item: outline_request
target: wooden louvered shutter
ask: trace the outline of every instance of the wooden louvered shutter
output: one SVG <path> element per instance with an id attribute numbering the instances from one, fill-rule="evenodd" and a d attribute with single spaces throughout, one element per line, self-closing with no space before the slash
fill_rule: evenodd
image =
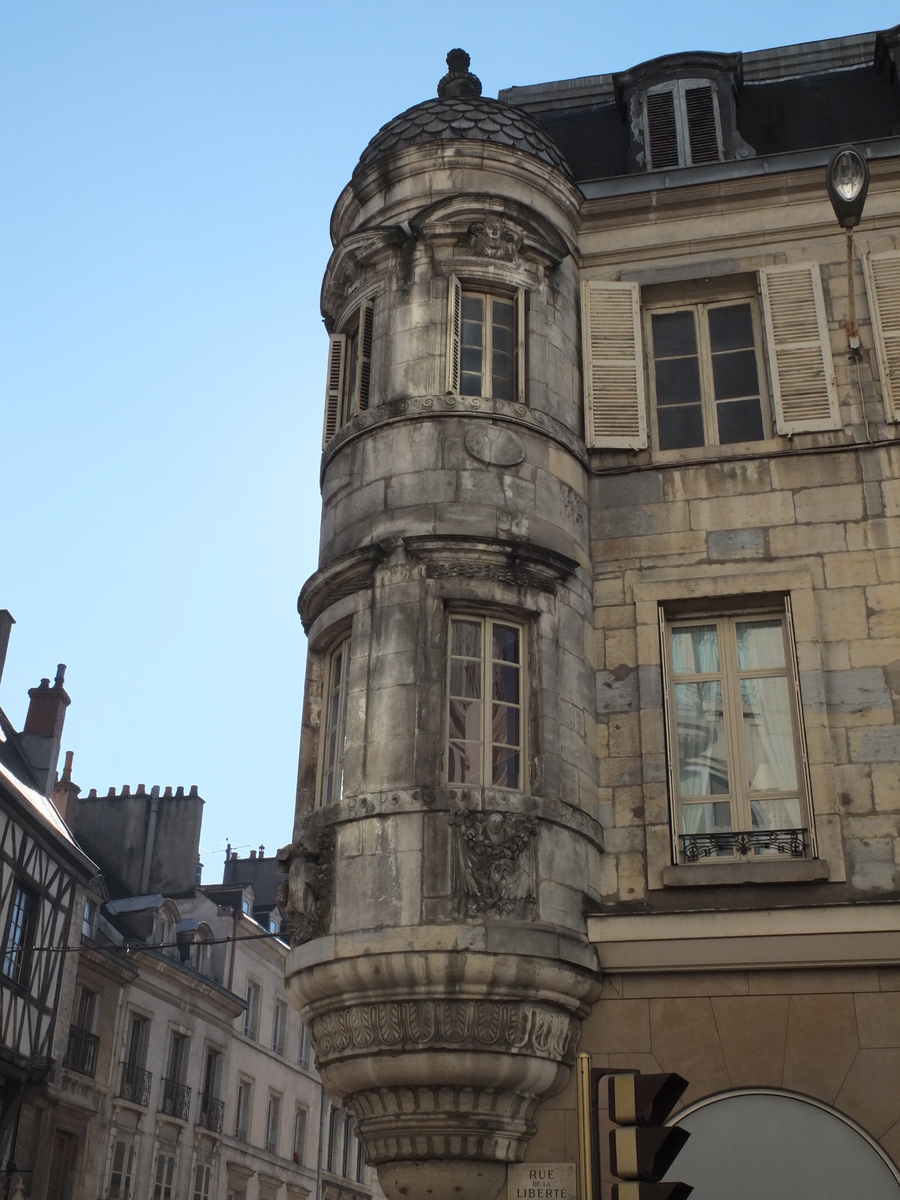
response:
<path id="1" fill-rule="evenodd" d="M 782 435 L 840 428 L 840 413 L 818 264 L 793 264 L 763 269 L 760 274 L 777 432 Z"/>
<path id="2" fill-rule="evenodd" d="M 638 284 L 587 280 L 582 287 L 582 321 L 585 412 L 585 438 L 587 446 L 640 449 L 648 445 Z"/>
<path id="3" fill-rule="evenodd" d="M 864 261 L 866 286 L 872 322 L 875 345 L 882 384 L 887 421 L 900 421 L 900 252 L 889 252 L 865 257 Z"/>
<path id="4" fill-rule="evenodd" d="M 684 95 L 691 163 L 696 164 L 720 161 L 720 155 L 715 104 L 711 85 L 685 86 Z"/>
<path id="5" fill-rule="evenodd" d="M 460 377 L 461 317 L 461 303 L 462 295 L 460 281 L 454 276 L 449 277 L 447 352 L 447 391 L 459 395 Z"/>
<path id="6" fill-rule="evenodd" d="M 372 301 L 367 301 L 362 304 L 360 312 L 359 337 L 358 393 L 356 399 L 356 412 L 362 412 L 367 411 L 369 406 L 371 373 L 371 364 L 373 341 L 374 311 L 374 305 Z"/>
<path id="7" fill-rule="evenodd" d="M 646 119 L 649 166 L 654 169 L 678 166 L 680 161 L 675 106 L 675 97 L 672 90 L 649 92 L 646 97 Z"/>
<path id="8" fill-rule="evenodd" d="M 323 448 L 336 433 L 340 419 L 344 386 L 346 336 L 341 334 L 335 334 L 330 336 L 323 443 Z"/>
<path id="9" fill-rule="evenodd" d="M 516 402 L 520 404 L 525 404 L 525 326 L 526 322 L 525 307 L 525 290 L 520 288 L 516 295 L 514 313 L 514 386 L 513 395 Z"/>
<path id="10" fill-rule="evenodd" d="M 133 1151 L 133 1147 L 129 1147 L 129 1143 L 119 1139 L 114 1145 L 108 1192 L 109 1200 L 126 1200 L 127 1193 L 124 1189 L 125 1169 L 129 1148 Z"/>

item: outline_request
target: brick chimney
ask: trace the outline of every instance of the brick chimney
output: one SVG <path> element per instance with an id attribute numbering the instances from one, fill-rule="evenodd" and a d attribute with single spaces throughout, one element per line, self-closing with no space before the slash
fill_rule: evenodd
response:
<path id="1" fill-rule="evenodd" d="M 56 773 L 66 709 L 70 703 L 70 699 L 64 688 L 65 665 L 60 663 L 52 688 L 47 678 L 42 679 L 39 686 L 28 691 L 30 702 L 23 731 L 19 736 L 19 745 L 45 795 L 50 796 L 56 779 Z"/>
<path id="2" fill-rule="evenodd" d="M 73 751 L 67 751 L 65 757 L 65 763 L 63 771 L 54 786 L 51 797 L 53 804 L 70 829 L 74 829 L 80 787 L 72 782 Z"/>

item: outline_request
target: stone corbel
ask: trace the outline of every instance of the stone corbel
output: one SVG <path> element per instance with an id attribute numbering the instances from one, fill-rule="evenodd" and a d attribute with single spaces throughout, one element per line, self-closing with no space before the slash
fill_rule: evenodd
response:
<path id="1" fill-rule="evenodd" d="M 557 584 L 574 573 L 578 563 L 564 555 L 530 542 L 517 542 L 500 539 L 483 539 L 466 535 L 424 535 L 403 538 L 408 555 L 424 562 L 426 577 L 433 578 L 483 579 L 497 583 L 555 594 Z"/>
<path id="2" fill-rule="evenodd" d="M 310 577 L 303 586 L 298 599 L 298 609 L 304 629 L 308 633 L 313 622 L 329 605 L 347 596 L 371 586 L 375 570 L 385 559 L 387 552 L 380 544 L 375 543 L 340 557 Z"/>

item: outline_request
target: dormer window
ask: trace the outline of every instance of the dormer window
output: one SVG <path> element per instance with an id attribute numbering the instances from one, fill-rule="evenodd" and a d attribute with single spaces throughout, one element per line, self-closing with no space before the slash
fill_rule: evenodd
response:
<path id="1" fill-rule="evenodd" d="M 721 122 L 715 88 L 711 82 L 698 79 L 679 79 L 650 89 L 645 93 L 644 108 L 645 143 L 649 170 L 687 166 L 720 161 L 722 157 L 722 143 Z"/>

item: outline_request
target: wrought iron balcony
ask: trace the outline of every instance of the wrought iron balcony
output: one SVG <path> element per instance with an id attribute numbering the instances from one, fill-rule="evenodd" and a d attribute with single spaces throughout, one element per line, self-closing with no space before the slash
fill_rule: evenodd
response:
<path id="1" fill-rule="evenodd" d="M 188 1120 L 190 1106 L 191 1088 L 172 1079 L 162 1078 L 162 1086 L 161 1111 L 168 1115 L 184 1121 Z"/>
<path id="2" fill-rule="evenodd" d="M 795 858 L 808 858 L 807 830 L 801 828 L 772 830 L 764 829 L 681 835 L 684 861 L 688 863 L 696 862 L 703 858 L 732 856 L 736 853 L 744 857 L 753 854 L 775 853 Z"/>
<path id="3" fill-rule="evenodd" d="M 152 1073 L 131 1063 L 123 1062 L 120 1092 L 120 1097 L 144 1107 L 148 1107 L 152 1077 Z"/>
<path id="4" fill-rule="evenodd" d="M 67 1048 L 64 1063 L 65 1067 L 92 1078 L 95 1076 L 99 1039 L 97 1035 L 88 1032 L 75 1025 L 71 1025 L 69 1033 Z"/>
<path id="5" fill-rule="evenodd" d="M 209 1131 L 215 1133 L 222 1133 L 224 1109 L 224 1101 L 206 1093 L 200 1093 L 198 1124 Z"/>

